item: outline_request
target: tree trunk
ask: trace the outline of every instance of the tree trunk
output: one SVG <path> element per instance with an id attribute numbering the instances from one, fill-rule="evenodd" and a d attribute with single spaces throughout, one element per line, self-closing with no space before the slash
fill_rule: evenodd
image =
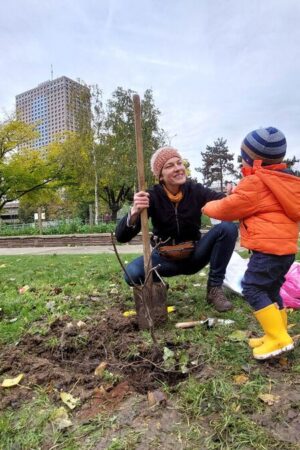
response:
<path id="1" fill-rule="evenodd" d="M 97 162 L 95 149 L 94 145 L 92 149 L 92 154 L 94 169 L 94 193 L 95 215 L 94 219 L 95 221 L 95 225 L 99 224 L 98 223 L 99 217 L 99 205 L 98 186 L 98 179 L 97 166 Z"/>
<path id="2" fill-rule="evenodd" d="M 112 215 L 111 220 L 114 222 L 116 222 L 117 218 L 117 214 L 119 210 L 119 208 L 116 208 L 112 207 L 111 209 Z"/>
<path id="3" fill-rule="evenodd" d="M 95 170 L 95 185 L 94 190 L 95 200 L 95 225 L 99 224 L 98 223 L 99 215 L 99 207 L 98 190 L 98 176 Z"/>

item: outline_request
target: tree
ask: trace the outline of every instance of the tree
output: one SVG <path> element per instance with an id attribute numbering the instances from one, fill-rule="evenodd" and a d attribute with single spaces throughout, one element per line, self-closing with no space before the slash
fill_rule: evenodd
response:
<path id="1" fill-rule="evenodd" d="M 12 201 L 19 199 L 25 195 L 43 188 L 50 183 L 56 178 L 58 172 L 56 167 L 49 163 L 47 150 L 39 150 L 26 147 L 26 145 L 38 136 L 37 132 L 34 125 L 29 125 L 14 119 L 9 119 L 4 122 L 0 123 L 0 211 L 6 203 Z"/>
<path id="2" fill-rule="evenodd" d="M 129 90 L 118 87 L 114 92 L 111 99 L 107 102 L 105 126 L 105 138 L 101 147 L 101 159 L 102 171 L 101 182 L 102 190 L 100 196 L 109 206 L 112 212 L 112 218 L 115 219 L 118 211 L 122 206 L 126 200 L 132 198 L 132 193 L 137 184 L 136 151 L 133 102 L 132 97 L 135 91 Z M 150 159 L 153 152 L 164 143 L 164 131 L 159 128 L 159 119 L 160 111 L 155 107 L 152 90 L 147 89 L 141 101 L 143 145 L 145 166 L 145 178 L 148 185 L 152 184 L 153 180 L 153 176 L 150 169 Z"/>
<path id="3" fill-rule="evenodd" d="M 99 211 L 98 198 L 102 199 L 111 211 L 113 220 L 115 220 L 118 212 L 127 200 L 131 200 L 133 191 L 137 184 L 136 161 L 136 152 L 133 103 L 132 98 L 134 91 L 118 87 L 104 107 L 102 101 L 102 94 L 98 86 L 90 87 L 91 101 L 91 113 L 77 111 L 77 126 L 78 132 L 64 142 L 65 151 L 64 155 L 65 165 L 64 175 L 67 195 L 75 199 L 79 192 L 81 200 L 91 203 L 94 195 L 95 213 L 95 222 Z M 145 170 L 147 183 L 152 184 L 153 178 L 150 168 L 150 157 L 154 150 L 164 143 L 164 132 L 159 127 L 158 121 L 160 112 L 155 106 L 151 90 L 146 90 L 142 99 L 142 125 L 144 154 L 146 166 Z M 78 154 L 82 162 L 78 166 Z"/>
<path id="4" fill-rule="evenodd" d="M 94 218 L 96 224 L 98 223 L 99 211 L 99 184 L 98 157 L 99 145 L 102 141 L 103 133 L 103 127 L 104 113 L 102 99 L 102 92 L 97 85 L 88 86 L 88 89 L 83 89 L 79 95 L 78 90 L 72 94 L 69 108 L 71 109 L 76 121 L 78 144 L 81 148 L 81 152 L 85 152 L 89 165 L 87 175 L 88 173 L 88 185 L 93 181 L 94 207 L 95 211 Z M 78 108 L 78 103 L 82 105 L 82 107 Z M 80 95 L 80 100 L 78 97 Z"/>
<path id="5" fill-rule="evenodd" d="M 300 177 L 300 170 L 295 168 L 294 166 L 300 162 L 300 160 L 296 158 L 296 156 L 291 157 L 293 158 L 286 158 L 284 161 L 287 165 L 288 168 L 291 169 L 296 176 Z"/>
<path id="6" fill-rule="evenodd" d="M 235 177 L 239 176 L 232 162 L 234 159 L 234 154 L 229 153 L 229 150 L 227 146 L 227 141 L 222 138 L 218 138 L 215 142 L 213 146 L 206 145 L 206 152 L 201 152 L 202 160 L 202 167 L 195 168 L 195 170 L 203 174 L 203 184 L 209 187 L 215 182 L 218 182 L 220 186 L 220 190 L 223 191 L 224 185 L 225 176 L 229 174 Z"/>

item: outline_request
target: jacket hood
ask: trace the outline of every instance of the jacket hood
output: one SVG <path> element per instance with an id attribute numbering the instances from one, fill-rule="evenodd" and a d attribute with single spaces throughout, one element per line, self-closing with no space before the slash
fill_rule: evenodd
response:
<path id="1" fill-rule="evenodd" d="M 296 222 L 300 221 L 300 178 L 282 171 L 286 168 L 286 164 L 283 163 L 265 167 L 260 166 L 261 161 L 255 161 L 254 167 L 244 167 L 242 171 L 244 175 L 256 174 L 260 179 L 274 195 L 288 217 L 292 220 Z"/>

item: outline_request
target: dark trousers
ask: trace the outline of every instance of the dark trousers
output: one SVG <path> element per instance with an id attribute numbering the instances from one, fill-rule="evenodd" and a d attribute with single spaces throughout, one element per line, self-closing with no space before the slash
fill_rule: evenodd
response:
<path id="1" fill-rule="evenodd" d="M 183 260 L 173 261 L 167 259 L 161 256 L 157 250 L 152 251 L 152 267 L 159 266 L 157 270 L 161 277 L 170 277 L 178 275 L 189 275 L 197 272 L 210 263 L 210 268 L 208 278 L 208 284 L 211 286 L 220 286 L 223 282 L 227 265 L 234 249 L 238 233 L 236 225 L 230 222 L 222 222 L 214 227 L 199 240 L 196 244 L 195 250 L 191 256 Z M 142 284 L 144 281 L 144 264 L 142 256 L 129 263 L 126 269 L 129 276 L 125 275 L 126 282 L 131 286 L 133 281 L 136 284 Z M 154 281 L 158 281 L 157 275 L 154 275 Z"/>
<path id="2" fill-rule="evenodd" d="M 242 281 L 242 292 L 245 298 L 253 309 L 257 311 L 276 302 L 281 310 L 283 307 L 283 302 L 280 293 L 280 289 L 285 280 L 285 276 L 294 261 L 296 255 L 281 255 L 266 254 L 259 252 L 253 251 L 246 271 Z"/>

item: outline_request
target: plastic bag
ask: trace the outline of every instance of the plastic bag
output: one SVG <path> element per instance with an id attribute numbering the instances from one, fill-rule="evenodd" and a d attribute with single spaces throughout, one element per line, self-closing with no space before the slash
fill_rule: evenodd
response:
<path id="1" fill-rule="evenodd" d="M 224 285 L 233 291 L 241 295 L 242 295 L 242 289 L 241 282 L 242 280 L 248 265 L 249 259 L 245 259 L 241 257 L 238 253 L 234 251 L 229 262 L 227 266 L 226 271 L 224 282 Z"/>
<path id="2" fill-rule="evenodd" d="M 281 286 L 280 294 L 283 300 L 284 306 L 289 308 L 300 309 L 300 263 L 294 262 L 290 268 L 285 277 L 285 281 L 282 287 Z"/>
<path id="3" fill-rule="evenodd" d="M 300 309 L 300 263 L 294 262 L 285 276 L 285 281 L 280 291 L 280 294 L 283 300 L 284 306 L 289 308 Z M 233 291 L 241 295 L 242 295 L 242 289 L 241 282 L 242 280 L 248 265 L 249 259 L 242 258 L 237 252 L 233 252 L 232 256 L 227 267 L 224 281 L 224 285 Z"/>

